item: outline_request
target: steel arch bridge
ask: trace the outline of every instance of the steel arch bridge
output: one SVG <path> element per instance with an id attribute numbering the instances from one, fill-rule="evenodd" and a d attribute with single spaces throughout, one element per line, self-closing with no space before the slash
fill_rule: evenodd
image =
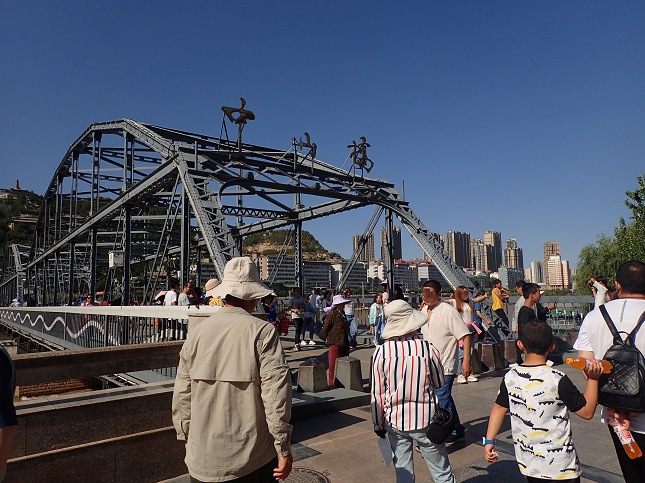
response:
<path id="1" fill-rule="evenodd" d="M 349 172 L 315 158 L 315 146 L 305 154 L 304 144 L 293 139 L 291 148 L 286 151 L 243 143 L 240 128 L 237 141 L 206 136 L 123 119 L 115 121 L 91 124 L 69 148 L 55 172 L 45 194 L 31 247 L 14 246 L 7 252 L 0 294 L 5 303 L 17 296 L 33 298 L 40 304 L 73 304 L 79 295 L 104 290 L 104 298 L 120 298 L 123 305 L 128 304 L 133 288 L 141 287 L 146 303 L 157 289 L 166 287 L 170 272 L 176 270 L 181 280 L 187 280 L 191 264 L 198 265 L 206 251 L 220 279 L 227 260 L 241 253 L 243 238 L 255 233 L 285 227 L 292 227 L 295 239 L 295 279 L 302 284 L 302 255 L 301 234 L 303 222 L 371 205 L 377 208 L 345 273 L 349 273 L 381 213 L 385 212 L 389 287 L 393 287 L 392 219 L 396 216 L 428 255 L 451 286 L 474 287 L 462 270 L 457 267 L 389 181 L 364 177 L 355 170 Z"/>

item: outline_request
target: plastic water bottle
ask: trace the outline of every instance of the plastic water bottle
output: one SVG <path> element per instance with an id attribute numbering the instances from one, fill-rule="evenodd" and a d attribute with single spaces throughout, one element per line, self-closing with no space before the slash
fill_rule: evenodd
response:
<path id="1" fill-rule="evenodd" d="M 565 362 L 573 367 L 577 369 L 583 369 L 588 368 L 592 365 L 593 359 L 578 357 L 576 358 L 566 358 Z M 603 368 L 603 373 L 610 373 L 612 370 L 612 365 L 609 361 L 603 360 L 599 360 Z"/>
<path id="2" fill-rule="evenodd" d="M 636 459 L 642 457 L 642 452 L 639 446 L 635 441 L 631 432 L 625 428 L 624 424 L 619 423 L 617 420 L 612 418 L 609 423 L 618 437 L 626 452 L 627 456 L 631 459 Z"/>

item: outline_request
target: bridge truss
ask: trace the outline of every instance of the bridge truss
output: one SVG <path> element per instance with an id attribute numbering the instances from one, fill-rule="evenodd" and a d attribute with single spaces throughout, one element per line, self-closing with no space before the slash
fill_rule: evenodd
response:
<path id="1" fill-rule="evenodd" d="M 0 288 L 4 303 L 16 296 L 35 299 L 38 303 L 73 304 L 79 295 L 104 291 L 104 299 L 118 299 L 126 306 L 135 288 L 144 294 L 144 302 L 148 302 L 156 290 L 167 287 L 167 280 L 174 271 L 182 282 L 189 278 L 191 264 L 199 269 L 202 258 L 210 258 L 220 279 L 227 260 L 241 253 L 243 238 L 256 233 L 286 227 L 291 229 L 295 242 L 295 280 L 302 284 L 302 224 L 307 221 L 368 206 L 377 209 L 364 234 L 364 238 L 372 231 L 379 216 L 384 212 L 388 247 L 389 287 L 393 287 L 392 222 L 395 216 L 429 256 L 450 285 L 474 288 L 463 271 L 457 267 L 389 181 L 362 176 L 315 159 L 315 148 L 305 154 L 294 138 L 291 148 L 286 151 L 192 133 L 122 119 L 117 121 L 92 124 L 70 147 L 60 163 L 45 194 L 32 246 L 12 248 Z M 109 264 L 110 257 L 118 261 L 122 255 L 123 263 Z M 358 258 L 360 244 L 349 265 Z"/>

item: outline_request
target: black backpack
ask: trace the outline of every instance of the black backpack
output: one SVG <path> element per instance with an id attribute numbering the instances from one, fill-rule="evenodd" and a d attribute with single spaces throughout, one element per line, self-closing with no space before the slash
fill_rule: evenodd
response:
<path id="1" fill-rule="evenodd" d="M 629 334 L 617 330 L 605 307 L 601 305 L 600 310 L 613 336 L 613 344 L 604 355 L 604 359 L 612 363 L 613 371 L 609 374 L 602 374 L 599 383 L 599 404 L 607 407 L 630 412 L 640 413 L 645 412 L 645 360 L 643 355 L 635 345 L 635 336 L 645 320 L 645 312 L 640 316 L 636 325 Z M 628 335 L 623 342 L 621 332 Z"/>

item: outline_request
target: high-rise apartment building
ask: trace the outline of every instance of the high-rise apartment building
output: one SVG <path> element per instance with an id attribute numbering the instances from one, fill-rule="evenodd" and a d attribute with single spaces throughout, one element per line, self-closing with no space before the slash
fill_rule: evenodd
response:
<path id="1" fill-rule="evenodd" d="M 401 231 L 401 228 L 397 227 L 393 227 L 393 249 L 394 259 L 397 260 L 402 259 Z M 381 254 L 381 258 L 384 262 L 386 259 L 386 232 L 385 228 L 381 228 L 380 233 Z"/>
<path id="2" fill-rule="evenodd" d="M 487 263 L 486 246 L 481 238 L 476 238 L 471 241 L 470 246 L 470 268 L 481 271 L 486 270 Z"/>
<path id="3" fill-rule="evenodd" d="M 504 266 L 515 269 L 523 270 L 523 256 L 522 249 L 517 247 L 517 242 L 515 237 L 506 240 L 504 252 Z"/>
<path id="4" fill-rule="evenodd" d="M 544 276 L 544 266 L 542 261 L 533 261 L 531 264 L 531 283 L 543 284 L 545 283 Z"/>
<path id="5" fill-rule="evenodd" d="M 553 288 L 562 288 L 566 289 L 570 288 L 571 277 L 569 265 L 568 261 L 562 260 L 559 254 L 550 256 L 547 267 L 548 267 L 548 285 Z"/>
<path id="6" fill-rule="evenodd" d="M 549 278 L 549 272 L 548 268 L 549 260 L 551 256 L 560 254 L 560 244 L 556 241 L 549 241 L 544 244 L 544 277 L 545 275 L 544 283 L 549 285 L 553 285 Z"/>
<path id="7" fill-rule="evenodd" d="M 366 244 L 364 248 L 359 255 L 358 260 L 365 261 L 375 260 L 374 236 L 371 232 L 367 238 Z M 353 249 L 355 253 L 362 235 L 358 234 L 353 237 Z"/>
<path id="8" fill-rule="evenodd" d="M 501 233 L 499 232 L 486 231 L 484 235 L 484 243 L 492 247 L 492 252 L 489 258 L 488 263 L 488 268 L 486 269 L 496 272 L 503 263 L 502 254 Z"/>
<path id="9" fill-rule="evenodd" d="M 532 280 L 532 270 L 531 268 L 528 268 L 524 269 L 524 280 L 527 282 L 531 282 Z"/>
<path id="10" fill-rule="evenodd" d="M 456 264 L 461 267 L 470 267 L 470 234 L 461 232 L 451 231 L 443 234 L 444 248 L 445 250 Z"/>

